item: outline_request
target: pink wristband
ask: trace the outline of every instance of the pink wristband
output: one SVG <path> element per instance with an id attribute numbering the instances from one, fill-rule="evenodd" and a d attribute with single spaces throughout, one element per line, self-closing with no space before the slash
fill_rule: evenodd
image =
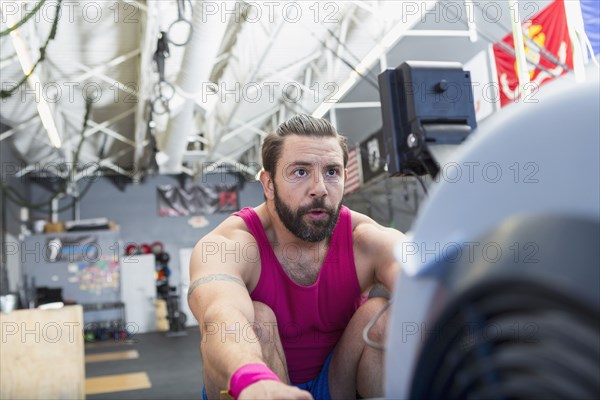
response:
<path id="1" fill-rule="evenodd" d="M 266 365 L 258 363 L 247 364 L 237 369 L 232 376 L 230 380 L 230 387 L 228 393 L 236 400 L 243 390 L 250 385 L 261 380 L 272 380 L 281 381 L 279 377 L 271 370 Z"/>

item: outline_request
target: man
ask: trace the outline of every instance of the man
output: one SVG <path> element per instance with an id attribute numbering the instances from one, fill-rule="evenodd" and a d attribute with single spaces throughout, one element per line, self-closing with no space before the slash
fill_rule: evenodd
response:
<path id="1" fill-rule="evenodd" d="M 394 229 L 382 227 L 371 219 L 341 205 L 347 172 L 346 167 L 348 155 L 346 141 L 328 121 L 300 114 L 280 125 L 277 130 L 266 137 L 262 147 L 263 169 L 260 176 L 266 202 L 254 208 L 246 208 L 230 217 L 198 242 L 192 254 L 190 269 L 191 279 L 188 301 L 200 325 L 202 335 L 201 348 L 204 370 L 204 397 L 218 398 L 223 390 L 240 399 L 346 399 L 356 397 L 377 397 L 383 395 L 383 352 L 367 345 L 362 336 L 364 328 L 385 305 L 385 299 L 375 297 L 365 301 L 365 296 L 376 282 L 391 289 L 399 268 L 393 256 L 393 248 L 406 237 Z M 370 332 L 369 340 L 384 341 L 385 320 L 381 319 Z"/>

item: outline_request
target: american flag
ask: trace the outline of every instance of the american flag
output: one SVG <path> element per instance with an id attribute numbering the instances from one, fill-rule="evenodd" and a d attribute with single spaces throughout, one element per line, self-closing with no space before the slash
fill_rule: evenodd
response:
<path id="1" fill-rule="evenodd" d="M 348 172 L 348 178 L 345 184 L 344 193 L 345 195 L 356 191 L 360 188 L 361 182 L 361 171 L 360 154 L 358 146 L 354 146 L 353 148 L 349 149 L 348 156 L 348 162 L 347 166 Z"/>

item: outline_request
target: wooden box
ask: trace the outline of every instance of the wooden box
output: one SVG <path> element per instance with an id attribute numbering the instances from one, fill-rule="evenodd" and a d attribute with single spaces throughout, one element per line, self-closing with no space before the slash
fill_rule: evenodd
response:
<path id="1" fill-rule="evenodd" d="M 85 372 L 83 331 L 83 311 L 81 306 L 76 305 L 50 310 L 31 309 L 14 311 L 7 313 L 0 313 L 0 399 L 85 399 Z"/>

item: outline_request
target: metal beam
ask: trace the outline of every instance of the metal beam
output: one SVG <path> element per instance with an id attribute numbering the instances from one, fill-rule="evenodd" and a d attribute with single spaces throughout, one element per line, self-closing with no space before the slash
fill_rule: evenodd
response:
<path id="1" fill-rule="evenodd" d="M 322 56 L 322 51 L 318 51 L 307 57 L 302 57 L 294 60 L 285 67 L 276 71 L 269 71 L 263 76 L 259 80 L 263 82 L 270 78 L 274 76 L 279 76 L 287 74 L 291 70 L 303 67 L 303 66 L 312 62 Z"/>
<path id="2" fill-rule="evenodd" d="M 16 62 L 18 62 L 18 58 L 16 53 L 15 53 L 10 56 L 5 58 L 0 61 L 0 70 L 1 70 L 7 67 Z M 6 38 L 8 39 L 8 35 Z"/>
<path id="3" fill-rule="evenodd" d="M 373 14 L 377 13 L 376 12 L 376 9 L 372 6 L 367 5 L 365 1 L 363 0 L 353 0 L 352 3 L 361 8 Z"/>
<path id="4" fill-rule="evenodd" d="M 308 88 L 311 84 L 312 80 L 313 69 L 312 62 L 311 60 L 311 65 L 307 68 L 305 70 L 303 78 L 304 78 L 304 86 Z M 304 107 L 306 108 L 308 101 L 308 97 L 304 97 L 301 101 Z M 322 52 L 317 52 L 318 55 Z M 273 129 L 275 128 L 274 126 Z"/>
<path id="5" fill-rule="evenodd" d="M 389 51 L 398 41 L 402 39 L 419 20 L 420 16 L 416 14 L 415 15 L 405 16 L 407 22 L 394 24 L 385 34 L 382 39 L 374 46 L 349 75 L 347 79 L 341 85 L 337 93 L 337 99 L 341 98 L 346 94 L 358 83 L 360 74 L 363 75 L 368 72 L 375 62 L 379 61 L 381 55 Z M 322 117 L 333 107 L 334 102 L 328 103 L 321 103 L 314 111 L 312 115 L 316 117 Z M 431 9 L 437 2 L 432 0 L 423 1 L 423 5 L 427 9 Z"/>
<path id="6" fill-rule="evenodd" d="M 96 71 L 93 75 L 125 92 L 138 97 L 138 93 L 136 90 L 129 87 L 121 82 L 110 77 L 104 74 Z M 72 64 L 78 68 L 86 72 L 91 72 L 93 69 L 78 62 L 73 62 L 72 60 Z"/>
<path id="7" fill-rule="evenodd" d="M 58 173 L 58 170 L 55 168 L 49 168 L 47 164 L 49 157 L 46 157 L 39 161 L 33 164 L 30 164 L 16 172 L 15 175 L 16 178 L 20 178 L 37 169 L 53 175 L 58 177 L 62 179 L 66 179 L 70 173 L 68 171 L 64 173 Z M 58 162 L 56 165 L 58 166 Z"/>
<path id="8" fill-rule="evenodd" d="M 131 108 L 120 113 L 113 117 L 98 124 L 94 123 L 95 125 L 84 133 L 84 139 L 102 130 L 109 125 L 122 119 L 132 114 L 135 110 L 135 108 Z M 66 140 L 68 142 L 74 140 L 75 136 L 71 136 L 70 138 Z"/>
<path id="9" fill-rule="evenodd" d="M 264 137 L 268 135 L 268 133 L 261 129 L 255 127 L 247 123 L 236 118 L 234 118 L 233 121 L 235 123 L 239 126 L 244 126 L 249 130 L 255 133 L 260 137 Z"/>
<path id="10" fill-rule="evenodd" d="M 337 56 L 336 63 L 334 67 L 335 74 L 338 75 L 340 74 L 342 63 L 342 59 L 344 55 L 344 50 L 346 50 L 346 42 L 347 36 L 349 32 L 350 21 L 355 12 L 350 11 L 349 14 L 345 15 L 340 24 L 338 25 L 339 29 L 339 36 L 338 34 L 339 42 L 336 51 Z"/>
<path id="11" fill-rule="evenodd" d="M 234 166 L 236 170 L 238 170 L 254 177 L 258 171 L 258 170 L 240 162 L 235 158 L 247 151 L 255 145 L 253 143 L 251 147 L 245 146 L 231 155 L 233 156 L 223 156 L 213 163 L 218 165 L 221 164 L 230 164 Z"/>
<path id="12" fill-rule="evenodd" d="M 128 110 L 100 124 L 88 130 L 84 134 L 84 139 L 88 137 L 97 132 L 102 130 L 102 126 L 107 125 L 120 119 L 128 115 L 132 114 L 132 110 Z M 55 158 L 55 155 L 51 154 L 43 158 L 43 159 L 20 170 L 14 175 L 17 177 L 21 177 L 33 171 L 41 165 L 45 164 Z M 75 138 L 80 136 L 72 136 L 67 139 L 64 142 L 65 145 L 69 145 Z M 132 150 L 129 148 L 116 154 L 119 156 L 125 154 Z M 146 141 L 142 144 L 146 145 L 149 141 Z M 106 159 L 112 159 L 111 157 Z M 60 176 L 63 178 L 65 176 Z"/>
<path id="13" fill-rule="evenodd" d="M 285 19 L 282 19 L 273 30 L 269 38 L 269 41 L 263 50 L 261 55 L 245 82 L 251 82 L 256 76 L 266 58 L 275 42 L 275 39 L 279 34 L 285 23 Z M 228 110 L 228 114 L 225 121 L 222 125 L 225 131 L 228 128 L 239 108 L 241 102 L 238 102 L 233 106 L 231 110 Z M 229 137 L 230 133 L 225 135 L 219 135 L 214 141 L 212 145 L 210 159 L 212 157 L 216 148 L 224 137 Z M 216 113 L 213 113 L 214 116 Z"/>
<path id="14" fill-rule="evenodd" d="M 197 157 L 199 158 L 208 155 L 208 152 L 204 150 L 188 150 L 184 152 L 184 158 L 186 157 L 190 158 L 191 157 Z"/>
<path id="15" fill-rule="evenodd" d="M 133 173 L 125 170 L 113 163 L 120 157 L 132 151 L 132 148 L 127 148 L 119 151 L 111 156 L 107 157 L 103 159 L 97 158 L 97 160 L 89 163 L 94 164 L 75 174 L 74 179 L 75 182 L 87 176 L 91 173 L 93 173 L 102 167 L 105 167 L 125 176 L 133 177 Z"/>
<path id="16" fill-rule="evenodd" d="M 135 143 L 130 139 L 111 129 L 107 126 L 113 123 L 134 113 L 135 111 L 135 106 L 123 112 L 112 118 L 101 123 L 97 123 L 91 120 L 88 120 L 88 124 L 92 127 L 84 133 L 84 139 L 90 136 L 96 132 L 101 131 L 110 136 L 125 143 L 135 147 Z M 77 113 L 67 110 L 63 110 L 64 113 L 69 114 L 73 116 L 80 117 Z M 71 138 L 67 139 L 67 141 L 73 140 L 73 135 Z"/>
<path id="17" fill-rule="evenodd" d="M 224 142 L 233 138 L 239 133 L 246 129 L 248 129 L 247 126 L 253 124 L 271 116 L 273 114 L 279 111 L 279 104 L 253 118 L 241 126 L 226 134 L 220 136 L 220 142 Z M 210 154 L 214 153 L 214 148 L 213 150 Z"/>
<path id="18" fill-rule="evenodd" d="M 349 102 L 335 103 L 332 109 L 349 109 L 370 108 L 377 108 L 381 106 L 381 103 L 376 101 L 371 101 L 373 102 Z"/>
<path id="19" fill-rule="evenodd" d="M 470 31 L 454 30 L 411 30 L 403 34 L 404 37 L 470 37 L 471 35 Z"/>
<path id="20" fill-rule="evenodd" d="M 112 60 L 108 62 L 90 69 L 86 72 L 80 75 L 73 78 L 73 80 L 81 82 L 93 76 L 101 73 L 108 69 L 116 66 L 123 63 L 128 60 L 140 54 L 140 49 L 136 49 L 122 55 L 116 57 Z"/>
<path id="21" fill-rule="evenodd" d="M 0 142 L 6 139 L 7 139 L 22 129 L 25 128 L 34 123 L 37 122 L 42 123 L 39 119 L 38 115 L 35 115 L 28 120 L 21 123 L 15 127 L 12 128 L 0 134 Z"/>

